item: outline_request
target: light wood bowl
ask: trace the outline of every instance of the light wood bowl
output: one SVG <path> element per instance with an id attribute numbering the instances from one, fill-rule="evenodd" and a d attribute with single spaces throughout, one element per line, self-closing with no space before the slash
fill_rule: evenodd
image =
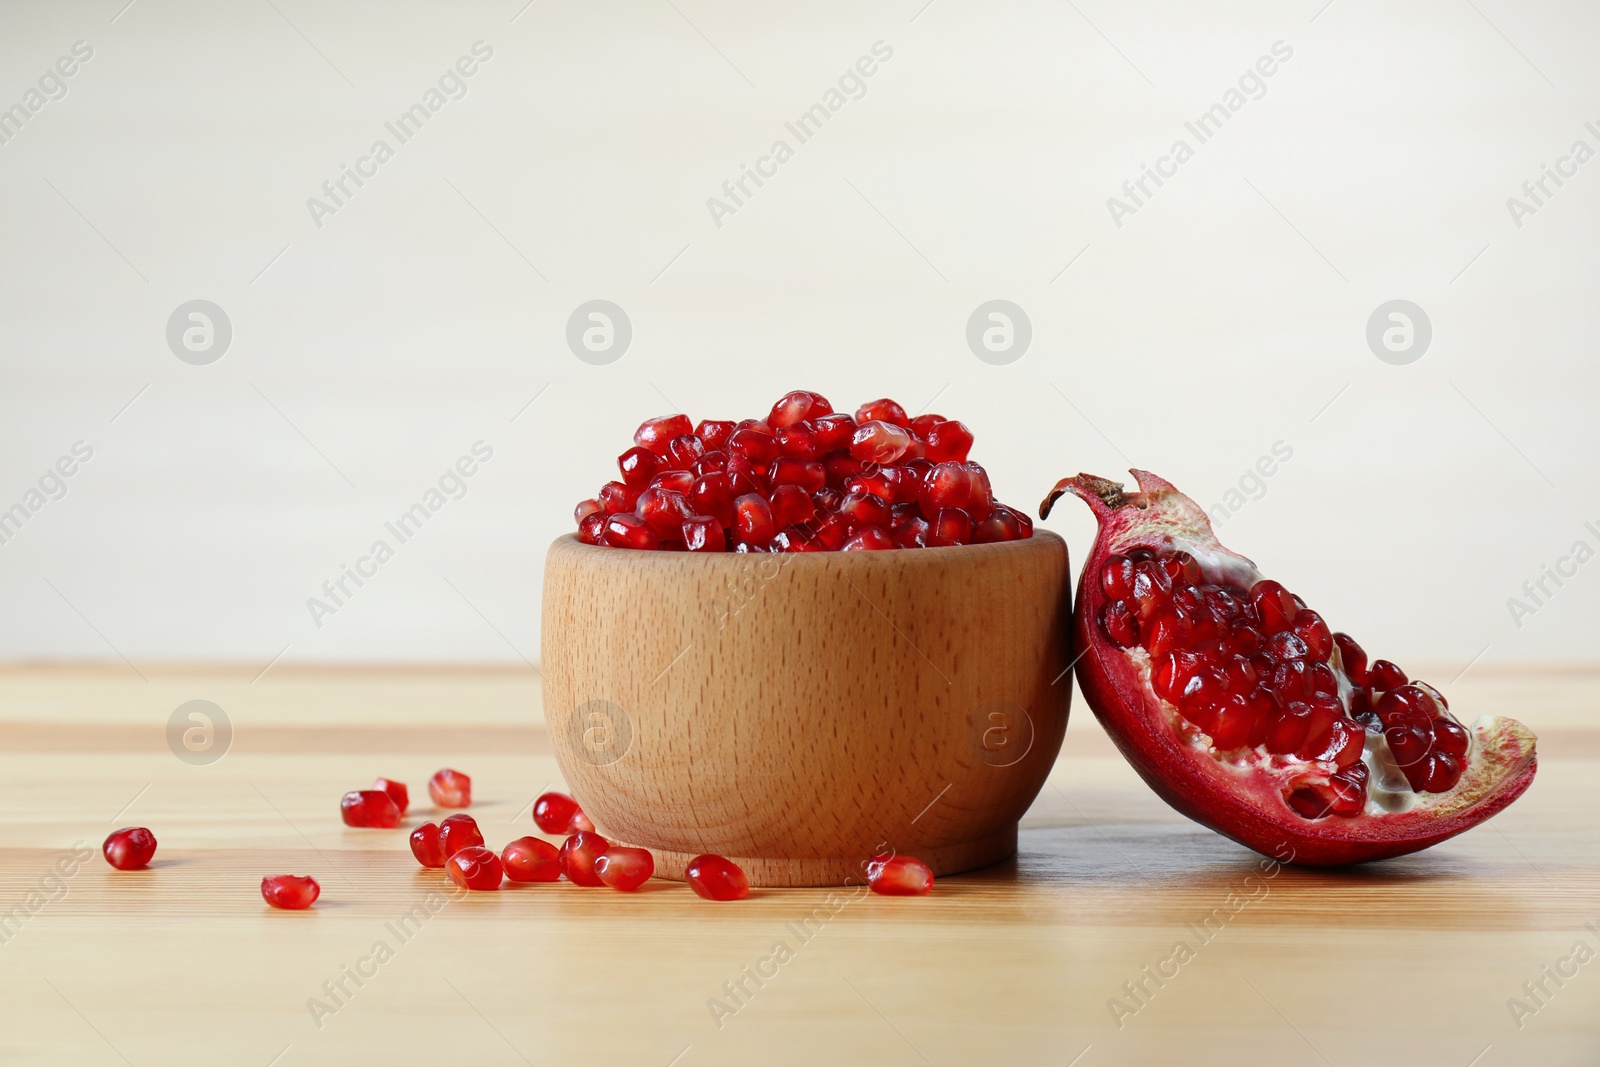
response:
<path id="1" fill-rule="evenodd" d="M 565 535 L 550 546 L 545 576 L 542 636 L 543 704 L 558 763 L 585 811 L 609 838 L 653 851 L 659 876 L 681 879 L 686 862 L 700 853 L 718 853 L 741 865 L 755 886 L 814 886 L 859 883 L 867 857 L 886 850 L 918 856 L 940 876 L 988 865 L 1015 853 L 1018 820 L 1042 787 L 1062 743 L 1070 699 L 1070 592 L 1067 545 L 1055 534 L 1037 530 L 1031 539 L 1001 544 L 928 549 L 790 554 L 694 554 L 595 547 Z"/>

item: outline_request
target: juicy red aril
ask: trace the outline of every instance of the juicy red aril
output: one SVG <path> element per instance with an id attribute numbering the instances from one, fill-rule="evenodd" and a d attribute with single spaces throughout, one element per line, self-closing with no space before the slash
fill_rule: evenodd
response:
<path id="1" fill-rule="evenodd" d="M 819 454 L 819 443 L 814 426 L 807 421 L 775 429 L 775 439 L 783 458 L 791 458 L 812 461 Z"/>
<path id="2" fill-rule="evenodd" d="M 780 528 L 794 526 L 810 520 L 815 513 L 815 504 L 805 489 L 797 485 L 776 485 L 770 499 L 770 507 L 774 523 Z"/>
<path id="3" fill-rule="evenodd" d="M 691 516 L 682 523 L 681 534 L 686 550 L 693 552 L 721 552 L 725 550 L 726 542 L 723 528 L 716 519 L 710 516 Z"/>
<path id="4" fill-rule="evenodd" d="M 585 544 L 596 545 L 603 545 L 603 534 L 605 522 L 608 516 L 603 512 L 588 515 L 579 522 L 579 540 Z"/>
<path id="5" fill-rule="evenodd" d="M 826 469 L 821 462 L 790 457 L 784 457 L 778 459 L 773 465 L 770 476 L 771 483 L 775 488 L 785 486 L 796 486 L 808 493 L 814 493 L 825 488 L 827 478 Z"/>
<path id="6" fill-rule="evenodd" d="M 553 882 L 559 879 L 561 872 L 559 850 L 553 845 L 536 837 L 526 836 L 510 842 L 501 852 L 501 860 L 506 877 L 515 882 Z"/>
<path id="7" fill-rule="evenodd" d="M 1030 518 L 1005 505 L 996 505 L 985 519 L 974 527 L 972 537 L 973 543 L 986 544 L 1025 539 L 1032 537 L 1032 522 Z"/>
<path id="8" fill-rule="evenodd" d="M 741 457 L 759 466 L 766 466 L 778 457 L 778 449 L 776 441 L 772 435 L 755 429 L 742 429 L 736 431 L 728 442 L 727 451 L 735 456 Z"/>
<path id="9" fill-rule="evenodd" d="M 504 877 L 504 868 L 500 859 L 494 852 L 481 846 L 470 846 L 450 856 L 446 862 L 445 868 L 451 880 L 465 889 L 482 891 L 499 889 Z"/>
<path id="10" fill-rule="evenodd" d="M 686 434 L 675 438 L 669 443 L 667 460 L 677 468 L 679 473 L 689 472 L 703 456 L 707 450 L 701 439 L 691 434 Z"/>
<path id="11" fill-rule="evenodd" d="M 448 856 L 444 849 L 441 837 L 441 828 L 436 824 L 430 822 L 418 827 L 411 833 L 409 840 L 411 849 L 420 866 L 428 868 L 442 868 Z"/>
<path id="12" fill-rule="evenodd" d="M 853 435 L 850 450 L 851 455 L 862 462 L 882 465 L 892 463 L 904 455 L 911 445 L 912 437 L 908 430 L 887 422 L 874 420 L 860 424 Z"/>
<path id="13" fill-rule="evenodd" d="M 1112 601 L 1102 608 L 1102 624 L 1109 636 L 1121 647 L 1131 648 L 1139 644 L 1138 620 L 1125 601 Z"/>
<path id="14" fill-rule="evenodd" d="M 606 514 L 613 514 L 631 512 L 636 505 L 643 486 L 635 487 L 617 481 L 611 481 L 602 486 L 598 493 L 598 499 Z"/>
<path id="15" fill-rule="evenodd" d="M 873 892 L 886 895 L 920 895 L 928 893 L 933 886 L 934 878 L 932 870 L 924 863 L 914 857 L 902 855 L 873 857 L 866 868 L 869 887 Z"/>
<path id="16" fill-rule="evenodd" d="M 732 526 L 734 517 L 733 506 L 734 495 L 727 472 L 712 472 L 701 476 L 694 482 L 688 495 L 690 502 L 697 514 L 713 517 L 724 527 Z"/>
<path id="17" fill-rule="evenodd" d="M 737 498 L 734 503 L 736 531 L 738 539 L 755 546 L 765 546 L 778 530 L 771 505 L 767 499 L 756 493 L 748 493 Z"/>
<path id="18" fill-rule="evenodd" d="M 388 793 L 381 790 L 365 790 L 346 793 L 341 800 L 341 815 L 344 823 L 351 827 L 390 828 L 398 826 L 401 818 L 399 809 Z"/>
<path id="19" fill-rule="evenodd" d="M 903 407 L 891 399 L 884 398 L 861 405 L 855 412 L 855 421 L 860 424 L 872 421 L 884 421 L 900 427 L 907 428 L 911 425 Z"/>
<path id="20" fill-rule="evenodd" d="M 744 899 L 749 895 L 749 882 L 744 872 L 730 860 L 714 854 L 696 856 L 686 866 L 685 879 L 696 893 L 703 898 L 716 901 Z"/>
<path id="21" fill-rule="evenodd" d="M 927 539 L 929 547 L 964 545 L 971 541 L 971 518 L 966 512 L 955 508 L 941 508 L 932 522 Z"/>
<path id="22" fill-rule="evenodd" d="M 886 527 L 890 520 L 890 505 L 880 497 L 870 493 L 850 493 L 843 498 L 838 508 L 838 512 L 850 525 L 853 531 L 870 526 Z"/>
<path id="23" fill-rule="evenodd" d="M 849 551 L 890 549 L 895 547 L 895 542 L 885 530 L 877 526 L 867 526 L 860 529 L 844 543 L 843 550 Z"/>
<path id="24" fill-rule="evenodd" d="M 594 869 L 596 876 L 605 884 L 613 888 L 626 891 L 635 890 L 653 875 L 654 863 L 652 855 L 645 849 L 617 846 L 612 846 L 595 860 Z"/>
<path id="25" fill-rule="evenodd" d="M 646 486 L 663 463 L 663 459 L 647 449 L 636 446 L 622 453 L 618 458 L 618 465 L 625 485 L 640 488 Z"/>
<path id="26" fill-rule="evenodd" d="M 447 817 L 440 825 L 440 844 L 447 858 L 464 848 L 484 845 L 484 838 L 476 822 L 470 815 L 458 814 Z"/>
<path id="27" fill-rule="evenodd" d="M 595 861 L 611 846 L 606 839 L 593 832 L 579 831 L 568 837 L 559 850 L 559 860 L 561 871 L 571 882 L 583 886 L 598 886 L 603 884 L 594 869 Z"/>
<path id="28" fill-rule="evenodd" d="M 453 769 L 441 769 L 431 777 L 428 784 L 430 796 L 436 806 L 446 808 L 465 808 L 471 805 L 471 779 L 466 775 Z"/>
<path id="29" fill-rule="evenodd" d="M 1341 633 L 1333 633 L 1332 639 L 1340 652 L 1342 667 L 1345 674 L 1354 686 L 1365 687 L 1369 684 L 1369 676 L 1367 656 L 1363 648 L 1348 635 Z"/>
<path id="30" fill-rule="evenodd" d="M 604 528 L 604 541 L 607 546 L 644 550 L 653 549 L 660 547 L 660 538 L 655 532 L 643 519 L 631 514 L 614 514 L 609 517 Z"/>
<path id="31" fill-rule="evenodd" d="M 302 910 L 310 907 L 320 894 L 320 887 L 314 878 L 288 875 L 263 877 L 261 884 L 261 893 L 266 903 L 275 908 L 287 910 Z"/>
<path id="32" fill-rule="evenodd" d="M 1267 579 L 1263 579 L 1250 588 L 1250 599 L 1262 632 L 1270 635 L 1290 628 L 1298 611 L 1292 596 L 1280 583 Z"/>
<path id="33" fill-rule="evenodd" d="M 720 451 L 724 449 L 735 428 L 736 424 L 732 421 L 702 420 L 694 430 L 695 436 L 699 437 L 708 451 Z"/>
<path id="34" fill-rule="evenodd" d="M 637 514 L 645 523 L 656 537 L 662 540 L 676 539 L 679 535 L 684 521 L 693 514 L 683 493 L 653 486 L 641 494 L 637 507 Z"/>
<path id="35" fill-rule="evenodd" d="M 581 527 L 585 520 L 591 516 L 605 514 L 605 509 L 598 500 L 590 498 L 582 501 L 575 507 L 574 519 Z"/>
<path id="36" fill-rule="evenodd" d="M 855 420 L 848 414 L 839 413 L 818 418 L 814 422 L 817 451 L 821 454 L 848 447 L 857 428 Z"/>
<path id="37" fill-rule="evenodd" d="M 573 816 L 579 809 L 578 801 L 568 795 L 552 791 L 541 794 L 535 801 L 532 811 L 533 819 L 541 831 L 551 834 L 566 834 Z"/>
<path id="38" fill-rule="evenodd" d="M 635 443 L 661 457 L 666 457 L 671 440 L 681 435 L 694 433 L 694 429 L 687 416 L 679 414 L 651 418 L 640 424 L 634 435 Z"/>
<path id="39" fill-rule="evenodd" d="M 121 870 L 136 870 L 145 868 L 153 857 L 158 843 L 149 829 L 141 827 L 130 827 L 115 831 L 105 839 L 102 849 L 106 861 L 115 868 Z"/>
<path id="40" fill-rule="evenodd" d="M 409 795 L 407 787 L 404 783 L 389 779 L 380 777 L 375 782 L 372 789 L 385 791 L 394 802 L 402 818 L 406 813 L 409 806 Z"/>
<path id="41" fill-rule="evenodd" d="M 927 432 L 924 438 L 926 445 L 926 458 L 935 463 L 948 461 L 965 462 L 974 438 L 969 429 L 962 422 L 951 420 L 935 424 Z"/>
<path id="42" fill-rule="evenodd" d="M 1404 671 L 1392 662 L 1380 659 L 1372 663 L 1368 673 L 1368 687 L 1375 691 L 1385 691 L 1397 688 L 1407 683 L 1408 679 Z"/>
<path id="43" fill-rule="evenodd" d="M 769 426 L 775 429 L 791 426 L 804 420 L 813 419 L 832 414 L 833 410 L 830 403 L 823 397 L 816 393 L 805 391 L 793 391 L 778 400 L 773 406 L 767 420 Z"/>
<path id="44" fill-rule="evenodd" d="M 565 832 L 569 834 L 579 832 L 593 832 L 596 828 L 592 821 L 588 818 L 584 811 L 580 807 L 573 813 Z"/>

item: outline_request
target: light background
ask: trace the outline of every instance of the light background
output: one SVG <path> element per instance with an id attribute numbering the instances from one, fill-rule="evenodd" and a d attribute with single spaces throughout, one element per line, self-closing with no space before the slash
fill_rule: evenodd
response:
<path id="1" fill-rule="evenodd" d="M 623 3 L 104 2 L 7 4 L 0 12 L 0 108 L 13 104 L 79 39 L 95 56 L 0 151 L 0 509 L 12 505 L 80 438 L 95 456 L 0 552 L 0 659 L 508 661 L 537 658 L 542 553 L 604 479 L 639 419 L 681 406 L 694 417 L 757 415 L 788 388 L 817 388 L 843 409 L 884 393 L 967 421 L 1000 498 L 1030 510 L 1062 474 L 1153 468 L 1209 506 L 1280 440 L 1294 455 L 1221 534 L 1380 655 L 1445 663 L 1593 660 L 1600 563 L 1591 563 L 1518 628 L 1506 600 L 1581 539 L 1600 549 L 1593 349 L 1600 161 L 1591 161 L 1519 229 L 1505 201 L 1600 123 L 1594 5 L 1475 2 L 1236 4 L 808 4 L 787 8 L 687 0 Z M 334 617 L 315 628 L 305 602 L 481 438 L 495 458 Z M 494 57 L 338 214 L 315 227 L 305 203 L 481 39 Z M 1293 59 L 1136 214 L 1115 226 L 1105 204 L 1280 39 Z M 881 39 L 894 56 L 737 214 L 715 225 L 705 203 Z M 633 321 L 633 346 L 609 367 L 581 363 L 563 339 L 571 310 L 592 297 L 617 301 Z M 1016 301 L 1032 319 L 1032 348 L 1009 367 L 980 363 L 964 341 L 968 314 L 993 297 Z M 164 341 L 172 309 L 196 297 L 217 302 L 233 323 L 232 348 L 209 367 L 180 363 Z M 1433 321 L 1432 347 L 1411 366 L 1383 364 L 1364 341 L 1371 311 L 1395 297 L 1416 301 Z M 1069 499 L 1051 520 L 1081 558 L 1093 533 L 1085 510 Z"/>

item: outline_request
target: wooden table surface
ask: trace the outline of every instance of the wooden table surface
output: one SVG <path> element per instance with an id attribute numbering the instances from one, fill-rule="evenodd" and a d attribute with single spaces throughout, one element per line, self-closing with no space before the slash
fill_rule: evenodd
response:
<path id="1" fill-rule="evenodd" d="M 400 831 L 350 830 L 338 820 L 339 795 L 383 774 L 409 782 L 415 803 L 407 826 L 432 816 L 423 783 L 444 764 L 473 775 L 476 816 L 494 845 L 531 832 L 530 801 L 558 781 L 532 670 L 322 669 L 189 669 L 117 667 L 0 669 L 0 1063 L 269 1065 L 392 1063 L 709 1065 L 713 1064 L 1186 1064 L 1246 1062 L 1475 1065 L 1600 1063 L 1600 881 L 1600 671 L 1474 669 L 1448 690 L 1463 719 L 1494 710 L 1518 715 L 1540 734 L 1541 771 L 1528 795 L 1491 823 L 1423 854 L 1353 871 L 1261 870 L 1255 855 L 1171 813 L 1126 767 L 1080 702 L 1051 780 L 1025 819 L 1016 860 L 939 883 L 927 899 L 833 898 L 821 890 L 766 890 L 733 905 L 703 902 L 678 882 L 653 882 L 635 896 L 559 883 L 448 899 L 442 874 L 418 869 Z M 199 767 L 174 758 L 164 732 L 173 709 L 195 698 L 223 707 L 236 734 L 225 758 Z M 97 854 L 104 835 L 121 825 L 150 826 L 161 845 L 148 872 L 113 872 Z M 259 878 L 268 873 L 314 874 L 324 891 L 312 912 L 271 912 L 258 897 Z"/>

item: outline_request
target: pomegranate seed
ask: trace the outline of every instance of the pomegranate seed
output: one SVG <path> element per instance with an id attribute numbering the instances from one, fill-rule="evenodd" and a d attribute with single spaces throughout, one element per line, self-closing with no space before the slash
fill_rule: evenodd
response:
<path id="1" fill-rule="evenodd" d="M 634 439 L 636 444 L 647 449 L 660 457 L 665 457 L 668 453 L 668 447 L 672 439 L 682 435 L 694 433 L 694 429 L 687 416 L 679 414 L 649 419 L 642 423 L 635 432 Z"/>
<path id="2" fill-rule="evenodd" d="M 568 834 L 579 832 L 594 832 L 597 828 L 580 807 L 573 814 L 565 831 Z"/>
<path id="3" fill-rule="evenodd" d="M 471 780 L 466 774 L 450 769 L 442 769 L 434 774 L 429 781 L 429 790 L 430 796 L 436 806 L 444 808 L 465 808 L 471 805 Z"/>
<path id="4" fill-rule="evenodd" d="M 605 510 L 598 500 L 591 498 L 582 501 L 576 506 L 574 516 L 575 522 L 582 526 L 584 520 L 594 515 L 605 515 Z"/>
<path id="5" fill-rule="evenodd" d="M 586 544 L 595 545 L 603 545 L 603 532 L 607 514 L 602 512 L 584 517 L 579 524 L 579 540 Z"/>
<path id="6" fill-rule="evenodd" d="M 387 792 L 376 790 L 351 791 L 344 795 L 340 805 L 343 822 L 348 826 L 374 828 L 394 828 L 400 824 L 400 810 Z"/>
<path id="7" fill-rule="evenodd" d="M 830 403 L 821 395 L 806 391 L 794 391 L 787 394 L 774 404 L 767 420 L 768 424 L 775 430 L 791 426 L 804 420 L 813 419 L 832 414 L 833 410 Z"/>
<path id="8" fill-rule="evenodd" d="M 1131 648 L 1139 644 L 1138 620 L 1126 602 L 1120 601 L 1113 601 L 1102 608 L 1101 624 L 1110 638 L 1122 647 Z"/>
<path id="9" fill-rule="evenodd" d="M 569 795 L 552 791 L 541 794 L 535 801 L 532 811 L 533 819 L 541 831 L 551 834 L 566 834 L 575 812 L 579 810 L 578 802 Z"/>
<path id="10" fill-rule="evenodd" d="M 475 820 L 470 815 L 457 814 L 447 817 L 440 825 L 440 844 L 447 858 L 464 848 L 484 845 L 484 838 Z"/>
<path id="11" fill-rule="evenodd" d="M 470 846 L 450 856 L 444 866 L 451 880 L 465 889 L 479 891 L 498 890 L 504 878 L 504 869 L 500 859 L 493 851 L 481 846 Z"/>
<path id="12" fill-rule="evenodd" d="M 935 463 L 948 461 L 965 462 L 973 441 L 973 435 L 963 423 L 951 420 L 939 423 L 930 428 L 923 439 L 926 443 L 926 458 Z"/>
<path id="13" fill-rule="evenodd" d="M 409 806 L 409 796 L 407 787 L 404 783 L 389 779 L 380 777 L 375 782 L 372 789 L 385 791 L 394 802 L 402 818 L 406 813 Z"/>
<path id="14" fill-rule="evenodd" d="M 850 446 L 850 455 L 863 463 L 890 464 L 901 458 L 911 446 L 912 438 L 908 430 L 890 423 L 876 420 L 861 423 L 854 433 Z"/>
<path id="15" fill-rule="evenodd" d="M 647 850 L 613 845 L 594 861 L 594 872 L 601 882 L 613 888 L 625 891 L 634 891 L 653 875 L 654 867 L 653 857 Z"/>
<path id="16" fill-rule="evenodd" d="M 691 516 L 683 521 L 681 528 L 681 536 L 687 550 L 693 552 L 725 552 L 726 542 L 723 528 L 715 518 L 708 516 Z"/>
<path id="17" fill-rule="evenodd" d="M 923 414 L 912 419 L 908 427 L 915 438 L 926 442 L 930 431 L 935 425 L 948 421 L 945 416 L 937 414 Z"/>
<path id="18" fill-rule="evenodd" d="M 820 462 L 789 457 L 778 458 L 772 467 L 771 482 L 775 488 L 787 485 L 797 486 L 807 493 L 814 493 L 826 487 L 827 475 L 825 466 Z"/>
<path id="19" fill-rule="evenodd" d="M 732 526 L 734 521 L 733 496 L 730 480 L 726 472 L 711 472 L 698 477 L 687 496 L 696 513 L 713 517 L 724 527 Z"/>
<path id="20" fill-rule="evenodd" d="M 1293 624 L 1293 633 L 1307 646 L 1309 658 L 1318 661 L 1327 661 L 1333 652 L 1334 646 L 1331 632 L 1319 614 L 1306 608 L 1298 611 Z"/>
<path id="21" fill-rule="evenodd" d="M 1265 645 L 1266 654 L 1275 661 L 1301 660 L 1307 657 L 1309 651 L 1307 645 L 1293 631 L 1282 631 L 1271 634 L 1267 639 Z"/>
<path id="22" fill-rule="evenodd" d="M 844 543 L 843 550 L 847 551 L 891 549 L 895 547 L 893 539 L 881 527 L 873 526 L 867 526 L 860 529 Z"/>
<path id="23" fill-rule="evenodd" d="M 870 402 L 859 407 L 855 413 L 855 420 L 858 425 L 872 421 L 883 421 L 902 428 L 909 428 L 910 422 L 903 407 L 891 399 L 884 398 Z"/>
<path id="24" fill-rule="evenodd" d="M 598 494 L 598 499 L 607 514 L 630 513 L 636 506 L 642 487 L 633 487 L 617 481 L 611 481 L 602 486 Z"/>
<path id="25" fill-rule="evenodd" d="M 553 845 L 536 837 L 526 836 L 509 843 L 502 852 L 501 860 L 506 877 L 515 882 L 553 882 L 559 879 L 561 871 L 559 850 Z"/>
<path id="26" fill-rule="evenodd" d="M 849 415 L 840 413 L 821 417 L 814 421 L 817 451 L 819 455 L 848 447 L 857 428 L 855 420 Z"/>
<path id="27" fill-rule="evenodd" d="M 934 874 L 927 865 L 914 857 L 902 855 L 874 857 L 867 866 L 867 877 L 870 889 L 876 893 L 887 895 L 921 895 L 930 892 L 934 881 Z"/>
<path id="28" fill-rule="evenodd" d="M 1435 748 L 1440 751 L 1464 762 L 1470 747 L 1470 734 L 1458 723 L 1452 720 L 1440 718 L 1432 723 Z"/>
<path id="29" fill-rule="evenodd" d="M 797 485 L 776 485 L 769 501 L 774 523 L 780 528 L 794 526 L 808 521 L 815 515 L 815 505 L 806 490 Z"/>
<path id="30" fill-rule="evenodd" d="M 695 436 L 699 437 L 708 451 L 721 451 L 725 449 L 727 442 L 734 430 L 736 424 L 732 421 L 702 420 L 694 430 Z"/>
<path id="31" fill-rule="evenodd" d="M 1340 652 L 1342 669 L 1353 685 L 1364 687 L 1369 684 L 1368 662 L 1366 653 L 1359 644 L 1347 634 L 1335 633 L 1331 638 Z"/>
<path id="32" fill-rule="evenodd" d="M 679 537 L 684 521 L 693 513 L 686 498 L 682 493 L 658 487 L 652 487 L 642 492 L 637 507 L 637 516 L 642 519 L 656 537 L 664 540 Z"/>
<path id="33" fill-rule="evenodd" d="M 838 508 L 838 514 L 848 522 L 853 532 L 866 527 L 888 527 L 890 520 L 890 505 L 880 497 L 869 493 L 850 493 L 844 497 Z"/>
<path id="34" fill-rule="evenodd" d="M 415 857 L 421 866 L 428 868 L 442 868 L 448 856 L 444 849 L 441 837 L 441 828 L 436 824 L 429 822 L 416 828 L 410 835 L 410 846 Z"/>
<path id="35" fill-rule="evenodd" d="M 1291 628 L 1298 608 L 1289 592 L 1279 583 L 1266 578 L 1255 583 L 1250 589 L 1250 599 L 1263 633 L 1268 635 Z"/>
<path id="36" fill-rule="evenodd" d="M 973 543 L 986 544 L 1031 538 L 1032 522 L 1028 517 L 1007 506 L 997 504 L 985 519 L 973 529 Z"/>
<path id="37" fill-rule="evenodd" d="M 931 525 L 919 515 L 895 524 L 891 531 L 891 537 L 895 545 L 902 548 L 927 547 Z"/>
<path id="38" fill-rule="evenodd" d="M 643 488 L 663 465 L 663 459 L 647 449 L 636 446 L 622 453 L 618 458 L 618 464 L 624 484 L 630 487 Z"/>
<path id="39" fill-rule="evenodd" d="M 1458 758 L 1447 753 L 1435 751 L 1425 756 L 1418 767 L 1406 770 L 1408 781 L 1415 791 L 1438 793 L 1447 791 L 1457 785 L 1463 769 Z"/>
<path id="40" fill-rule="evenodd" d="M 1114 555 L 1108 558 L 1102 567 L 1100 575 L 1100 585 L 1105 596 L 1112 600 L 1126 600 L 1131 597 L 1134 574 L 1134 566 L 1133 561 L 1124 556 Z"/>
<path id="41" fill-rule="evenodd" d="M 103 855 L 110 865 L 119 870 L 136 870 L 146 868 L 156 851 L 157 841 L 148 829 L 141 827 L 130 827 L 116 830 L 106 838 L 103 844 Z"/>
<path id="42" fill-rule="evenodd" d="M 1175 587 L 1181 582 L 1193 586 L 1202 580 L 1202 572 L 1199 564 L 1190 553 L 1181 550 L 1162 558 L 1161 563 Z"/>
<path id="43" fill-rule="evenodd" d="M 302 910 L 310 907 L 320 895 L 320 887 L 314 878 L 288 875 L 263 877 L 261 884 L 261 892 L 265 902 L 274 908 L 288 910 Z"/>
<path id="44" fill-rule="evenodd" d="M 1369 669 L 1367 685 L 1375 691 L 1381 692 L 1397 688 L 1406 684 L 1408 679 L 1404 671 L 1390 661 L 1381 659 L 1372 663 Z"/>
<path id="45" fill-rule="evenodd" d="M 595 861 L 611 846 L 607 840 L 593 832 L 580 831 L 568 837 L 560 849 L 559 860 L 561 871 L 571 882 L 583 886 L 598 886 L 603 884 L 594 869 Z"/>
<path id="46" fill-rule="evenodd" d="M 744 872 L 730 860 L 714 854 L 696 856 L 685 868 L 685 879 L 698 895 L 709 900 L 722 901 L 743 899 L 749 896 L 749 882 Z"/>
<path id="47" fill-rule="evenodd" d="M 778 449 L 776 441 L 772 435 L 755 429 L 741 429 L 736 431 L 729 440 L 727 448 L 730 454 L 747 459 L 752 463 L 763 467 L 773 462 L 778 456 Z"/>
<path id="48" fill-rule="evenodd" d="M 793 458 L 807 461 L 814 460 L 819 453 L 818 439 L 815 428 L 810 422 L 801 422 L 796 424 L 780 428 L 775 431 L 775 437 L 781 454 L 780 458 Z"/>
<path id="49" fill-rule="evenodd" d="M 778 529 L 771 507 L 767 499 L 755 492 L 739 496 L 734 502 L 735 524 L 739 540 L 755 546 L 766 546 Z"/>
<path id="50" fill-rule="evenodd" d="M 668 461 L 683 471 L 688 471 L 702 458 L 706 451 L 706 447 L 699 437 L 687 433 L 673 439 L 668 445 Z"/>
<path id="51" fill-rule="evenodd" d="M 971 539 L 971 519 L 966 512 L 952 508 L 940 508 L 932 524 L 928 539 L 929 546 L 953 546 L 967 544 Z"/>
<path id="52" fill-rule="evenodd" d="M 605 542 L 609 546 L 643 550 L 660 548 L 660 538 L 646 522 L 635 515 L 627 514 L 613 514 L 607 521 L 604 534 Z"/>

